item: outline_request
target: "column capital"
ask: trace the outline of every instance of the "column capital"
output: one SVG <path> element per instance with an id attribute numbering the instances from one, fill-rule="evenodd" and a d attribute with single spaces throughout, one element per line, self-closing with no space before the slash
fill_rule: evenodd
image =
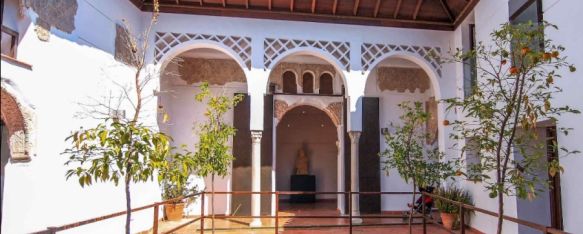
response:
<path id="1" fill-rule="evenodd" d="M 254 130 L 251 131 L 252 142 L 255 143 L 260 143 L 261 141 L 262 135 L 262 131 Z"/>
<path id="2" fill-rule="evenodd" d="M 353 143 L 357 143 L 362 132 L 360 131 L 349 131 L 348 133 L 351 139 L 352 144 Z"/>

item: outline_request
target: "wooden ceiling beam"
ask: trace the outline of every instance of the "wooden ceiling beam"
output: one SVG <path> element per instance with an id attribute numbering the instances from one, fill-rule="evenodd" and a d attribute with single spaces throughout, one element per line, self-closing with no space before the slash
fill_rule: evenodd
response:
<path id="1" fill-rule="evenodd" d="M 353 15 L 357 16 L 355 15 L 357 15 L 360 2 L 360 0 L 356 0 L 353 8 Z"/>
<path id="2" fill-rule="evenodd" d="M 446 0 L 441 0 L 439 1 L 443 9 L 447 15 L 450 21 L 453 22 L 455 21 L 453 14 L 451 11 L 451 10 L 445 1 Z M 467 4 L 466 5 L 467 7 Z"/>
<path id="3" fill-rule="evenodd" d="M 413 14 L 413 20 L 416 20 L 422 4 L 423 2 L 423 0 L 418 0 Z"/>
<path id="4" fill-rule="evenodd" d="M 199 0 L 200 6 L 203 6 L 203 0 Z"/>
<path id="5" fill-rule="evenodd" d="M 312 0 L 311 9 L 311 11 L 314 15 L 316 8 L 316 0 Z"/>
<path id="6" fill-rule="evenodd" d="M 272 8 L 272 0 L 268 0 L 268 10 L 270 10 L 271 12 Z"/>
<path id="7" fill-rule="evenodd" d="M 225 7 L 226 7 L 226 0 L 222 0 L 222 6 Z"/>
<path id="8" fill-rule="evenodd" d="M 333 5 L 332 11 L 333 15 L 336 15 L 338 3 L 338 0 L 334 0 Z"/>
<path id="9" fill-rule="evenodd" d="M 251 0 L 247 0 L 245 1 L 246 7 L 246 9 L 249 9 L 250 1 Z"/>
<path id="10" fill-rule="evenodd" d="M 395 11 L 394 11 L 393 16 L 394 20 L 395 18 L 396 20 L 399 13 L 401 7 L 402 1 L 403 0 L 398 0 Z"/>
<path id="11" fill-rule="evenodd" d="M 180 0 L 176 0 L 176 4 L 179 5 L 180 4 Z"/>
<path id="12" fill-rule="evenodd" d="M 293 12 L 294 8 L 294 0 L 290 0 L 290 12 Z"/>
<path id="13" fill-rule="evenodd" d="M 462 10 L 459 15 L 455 18 L 454 22 L 453 20 L 454 29 L 458 27 L 462 22 L 470 13 L 474 8 L 479 1 L 480 0 L 470 0 Z"/>
<path id="14" fill-rule="evenodd" d="M 381 1 L 382 0 L 377 0 L 374 11 L 374 17 L 377 17 L 380 9 Z"/>

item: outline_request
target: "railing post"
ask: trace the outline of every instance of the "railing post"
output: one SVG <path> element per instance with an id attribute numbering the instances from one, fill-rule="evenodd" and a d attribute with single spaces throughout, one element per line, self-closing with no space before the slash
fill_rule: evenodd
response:
<path id="1" fill-rule="evenodd" d="M 422 216 L 423 234 L 425 234 L 427 233 L 426 218 L 426 211 L 425 198 L 425 194 L 423 193 L 421 193 L 422 205 Z"/>
<path id="2" fill-rule="evenodd" d="M 279 228 L 279 217 L 278 213 L 279 209 L 279 191 L 276 191 L 275 194 L 275 227 L 275 233 L 278 234 Z"/>
<path id="3" fill-rule="evenodd" d="M 465 234 L 465 215 L 463 203 L 460 202 L 459 205 L 460 203 L 460 210 L 459 208 L 460 212 L 459 214 L 460 218 L 460 224 L 461 234 Z"/>
<path id="4" fill-rule="evenodd" d="M 203 234 L 204 234 L 204 221 L 205 213 L 204 215 L 205 197 L 205 191 L 202 191 L 201 196 L 201 205 L 200 224 L 200 233 Z"/>
<path id="5" fill-rule="evenodd" d="M 349 207 L 348 211 L 349 215 L 349 233 L 352 234 L 352 228 L 353 230 L 352 221 L 352 193 L 351 188 L 348 193 L 348 203 Z"/>
<path id="6" fill-rule="evenodd" d="M 159 206 L 157 203 L 154 207 L 154 212 L 153 229 L 153 234 L 158 234 L 158 229 L 159 213 Z"/>

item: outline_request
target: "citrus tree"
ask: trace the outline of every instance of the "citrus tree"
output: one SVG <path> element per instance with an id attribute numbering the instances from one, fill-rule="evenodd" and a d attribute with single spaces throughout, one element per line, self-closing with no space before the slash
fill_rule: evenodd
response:
<path id="1" fill-rule="evenodd" d="M 476 68 L 478 81 L 471 95 L 464 98 L 445 99 L 449 110 L 462 111 L 464 118 L 453 123 L 454 132 L 452 138 L 458 140 L 472 139 L 472 143 L 465 146 L 464 151 L 470 147 L 474 147 L 481 161 L 468 169 L 467 173 L 474 180 L 481 180 L 488 192 L 490 197 L 498 199 L 498 217 L 497 234 L 502 232 L 505 196 L 516 196 L 520 198 L 534 198 L 541 189 L 539 185 L 549 185 L 549 179 L 538 176 L 539 170 L 547 171 L 551 178 L 564 170 L 556 157 L 547 162 L 545 144 L 533 144 L 539 136 L 536 131 L 538 122 L 545 120 L 556 121 L 557 116 L 568 113 L 580 113 L 570 107 L 553 105 L 553 96 L 562 91 L 555 81 L 561 78 L 561 72 L 575 72 L 575 67 L 568 63 L 561 53 L 566 49 L 562 46 L 555 44 L 545 36 L 545 31 L 558 28 L 546 22 L 535 24 L 531 22 L 516 25 L 504 24 L 491 34 L 491 43 L 486 45 L 480 41 L 475 49 L 467 52 L 457 51 L 452 57 L 443 59 L 455 62 L 473 60 L 478 62 Z M 579 152 L 561 148 L 563 156 Z M 561 129 L 566 135 L 569 129 Z M 516 151 L 522 157 L 517 157 Z"/>
<path id="2" fill-rule="evenodd" d="M 201 92 L 195 96 L 196 101 L 201 102 L 206 102 L 207 107 L 205 113 L 206 121 L 197 127 L 197 134 L 199 137 L 199 141 L 196 145 L 196 150 L 194 154 L 194 163 L 196 166 L 195 172 L 200 176 L 205 177 L 211 175 L 211 200 L 212 230 L 214 234 L 214 182 L 215 176 L 226 176 L 234 158 L 231 152 L 231 148 L 228 144 L 228 139 L 236 134 L 236 129 L 232 126 L 226 123 L 223 116 L 238 103 L 242 100 L 243 96 L 239 95 L 232 97 L 221 95 L 215 95 L 211 94 L 208 83 L 205 82 L 200 86 Z"/>
<path id="3" fill-rule="evenodd" d="M 398 105 L 403 112 L 400 118 L 402 121 L 402 125 L 398 125 L 390 124 L 394 128 L 392 132 L 385 134 L 385 141 L 387 145 L 387 149 L 381 153 L 383 166 L 383 170 L 388 174 L 391 169 L 396 169 L 401 177 L 408 183 L 410 183 L 414 192 L 417 187 L 424 188 L 430 186 L 435 186 L 443 180 L 452 177 L 456 171 L 456 161 L 444 161 L 444 155 L 439 150 L 430 146 L 425 143 L 432 136 L 425 130 L 425 124 L 431 115 L 423 109 L 422 103 L 416 102 L 412 105 L 406 101 Z M 415 196 L 412 196 L 412 200 L 410 208 L 408 224 L 410 234 L 412 231 L 412 217 L 415 201 Z"/>

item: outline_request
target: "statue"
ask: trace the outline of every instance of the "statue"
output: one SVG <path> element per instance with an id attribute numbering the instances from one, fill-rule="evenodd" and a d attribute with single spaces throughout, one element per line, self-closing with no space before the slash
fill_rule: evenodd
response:
<path id="1" fill-rule="evenodd" d="M 296 157 L 295 168 L 295 174 L 298 175 L 307 175 L 309 174 L 308 170 L 309 164 L 309 159 L 305 153 L 303 147 L 299 150 L 298 155 L 297 159 Z"/>

